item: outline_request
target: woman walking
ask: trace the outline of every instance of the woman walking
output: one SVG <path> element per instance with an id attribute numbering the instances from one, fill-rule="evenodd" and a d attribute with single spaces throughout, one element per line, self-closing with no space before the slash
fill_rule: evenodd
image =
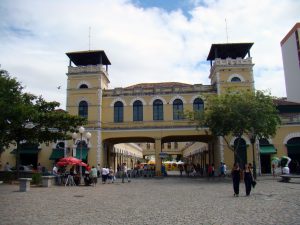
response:
<path id="1" fill-rule="evenodd" d="M 232 169 L 231 173 L 233 182 L 234 196 L 237 197 L 239 196 L 239 191 L 240 177 L 240 173 L 241 171 L 238 163 L 235 163 Z"/>
<path id="2" fill-rule="evenodd" d="M 244 177 L 245 188 L 246 192 L 246 196 L 249 196 L 251 191 L 251 187 L 253 179 L 251 167 L 251 165 L 247 164 L 245 164 Z"/>

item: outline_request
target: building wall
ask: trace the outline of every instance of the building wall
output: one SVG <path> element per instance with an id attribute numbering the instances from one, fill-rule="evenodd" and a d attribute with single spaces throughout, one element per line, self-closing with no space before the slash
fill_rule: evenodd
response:
<path id="1" fill-rule="evenodd" d="M 299 87 L 300 81 L 300 54 L 297 45 L 300 46 L 299 40 L 296 40 L 296 32 L 298 33 L 298 37 L 300 37 L 300 28 L 296 29 L 281 46 L 284 70 L 286 86 L 287 98 L 289 101 L 300 102 L 300 91 Z M 300 27 L 300 23 L 299 26 Z"/>

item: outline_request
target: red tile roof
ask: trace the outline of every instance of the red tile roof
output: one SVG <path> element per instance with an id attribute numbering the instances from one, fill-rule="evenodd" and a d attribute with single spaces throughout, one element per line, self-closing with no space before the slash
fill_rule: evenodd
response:
<path id="1" fill-rule="evenodd" d="M 160 83 L 141 83 L 129 86 L 124 89 L 142 88 L 160 88 L 177 87 L 189 87 L 193 85 L 184 83 L 177 82 L 164 82 Z"/>

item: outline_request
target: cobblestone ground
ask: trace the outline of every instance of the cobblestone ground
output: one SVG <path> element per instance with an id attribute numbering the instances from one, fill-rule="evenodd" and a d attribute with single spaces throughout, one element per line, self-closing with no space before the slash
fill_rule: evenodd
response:
<path id="1" fill-rule="evenodd" d="M 257 186 L 250 197 L 245 197 L 244 183 L 240 184 L 240 197 L 234 197 L 230 178 L 209 180 L 201 178 L 188 178 L 170 177 L 162 179 L 133 179 L 131 183 L 99 184 L 95 187 L 72 187 L 54 186 L 49 188 L 31 187 L 30 192 L 19 192 L 19 187 L 15 185 L 0 184 L 0 224 L 10 225 L 19 224 L 65 225 L 70 224 L 76 225 L 83 224 L 119 224 L 137 225 L 148 224 L 186 224 L 215 224 L 219 225 L 246 224 L 254 225 L 259 224 L 300 224 L 300 183 L 282 183 L 269 177 L 265 178 L 260 177 Z"/>

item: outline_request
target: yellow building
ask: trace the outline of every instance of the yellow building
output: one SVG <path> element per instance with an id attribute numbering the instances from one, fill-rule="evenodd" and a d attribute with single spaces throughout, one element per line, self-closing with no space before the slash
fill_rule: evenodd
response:
<path id="1" fill-rule="evenodd" d="M 109 89 L 109 77 L 108 68 L 111 64 L 104 51 L 87 51 L 66 53 L 70 60 L 67 75 L 67 102 L 66 109 L 70 114 L 79 115 L 87 118 L 89 123 L 85 126 L 86 132 L 91 132 L 91 137 L 88 141 L 84 134 L 73 142 L 69 141 L 61 141 L 48 146 L 42 145 L 35 152 L 35 165 L 38 161 L 50 169 L 53 161 L 65 155 L 72 155 L 80 157 L 91 165 L 101 164 L 115 167 L 122 162 L 126 161 L 131 169 L 139 160 L 148 155 L 154 155 L 157 174 L 160 174 L 162 158 L 167 154 L 173 157 L 183 158 L 188 162 L 203 166 L 213 163 L 218 166 L 221 161 L 231 166 L 235 160 L 232 152 L 227 147 L 222 139 L 211 137 L 207 128 L 196 129 L 195 125 L 183 117 L 183 112 L 197 110 L 204 110 L 206 105 L 205 96 L 221 94 L 229 89 L 237 89 L 254 90 L 253 63 L 250 54 L 250 50 L 253 43 L 235 43 L 231 44 L 212 44 L 207 60 L 211 61 L 211 68 L 208 75 L 212 83 L 208 85 L 198 84 L 188 84 L 176 82 L 156 83 L 142 83 L 122 88 Z M 277 100 L 277 102 L 283 121 L 275 137 L 268 140 L 257 140 L 255 144 L 255 159 L 258 164 L 258 169 L 269 174 L 271 165 L 271 156 L 289 155 L 300 162 L 300 104 Z M 244 162 L 253 162 L 253 157 L 251 145 L 249 137 L 244 136 L 238 153 Z M 2 165 L 7 161 L 14 165 L 14 156 L 8 150 L 1 154 Z M 231 145 L 235 144 L 237 138 L 231 137 Z"/>

